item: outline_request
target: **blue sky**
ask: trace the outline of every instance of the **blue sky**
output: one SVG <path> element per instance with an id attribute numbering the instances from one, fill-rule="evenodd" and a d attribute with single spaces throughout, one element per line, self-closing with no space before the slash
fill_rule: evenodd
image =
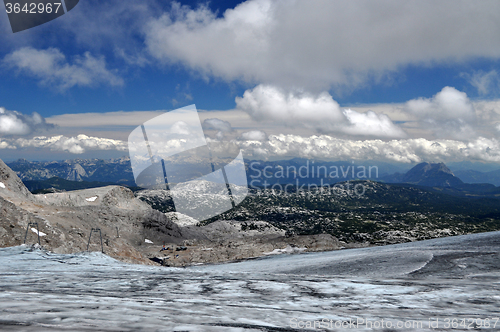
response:
<path id="1" fill-rule="evenodd" d="M 1 68 L 0 98 L 2 107 L 26 113 L 36 111 L 46 117 L 58 114 L 89 112 L 107 112 L 117 110 L 133 111 L 138 110 L 171 109 L 179 105 L 172 100 L 177 99 L 185 104 L 182 94 L 187 93 L 195 94 L 197 103 L 205 105 L 205 109 L 229 109 L 234 107 L 234 99 L 237 93 L 242 93 L 243 87 L 225 82 L 207 82 L 184 68 L 177 66 L 157 66 L 151 65 L 139 68 L 125 64 L 123 60 L 114 55 L 113 48 L 105 45 L 99 47 L 98 53 L 106 57 L 108 67 L 119 71 L 125 82 L 124 86 L 115 87 L 105 86 L 75 87 L 62 91 L 51 85 L 40 86 L 40 81 L 13 69 Z M 67 57 L 78 56 L 94 47 L 72 42 L 70 34 L 61 30 L 61 22 L 53 21 L 41 26 L 15 34 L 10 33 L 7 21 L 7 15 L 2 15 L 3 37 L 13 44 L 1 49 L 2 58 L 10 52 L 20 46 L 33 46 L 38 49 L 57 48 Z M 223 1 L 209 4 L 210 8 L 221 13 L 238 3 L 234 1 Z M 199 1 L 185 1 L 186 5 L 197 7 Z M 168 1 L 162 6 L 168 11 Z M 107 29 L 105 22 L 100 29 Z M 59 20 L 67 20 L 71 17 L 63 17 Z M 90 6 L 82 1 L 81 5 Z"/>
<path id="2" fill-rule="evenodd" d="M 252 158 L 275 159 L 300 156 L 323 159 L 378 159 L 391 162 L 456 161 L 500 162 L 499 140 L 500 118 L 499 93 L 500 81 L 499 2 L 486 0 L 473 6 L 467 1 L 426 1 L 401 3 L 397 1 L 275 1 L 265 0 L 233 1 L 111 1 L 81 0 L 77 7 L 60 18 L 40 26 L 14 34 L 10 30 L 6 13 L 0 15 L 0 108 L 0 159 L 23 157 L 30 159 L 93 156 L 116 156 L 126 154 L 126 138 L 132 129 L 150 116 L 194 103 L 202 111 L 201 121 L 215 118 L 233 127 L 219 136 L 238 141 Z M 42 135 L 47 138 L 63 136 L 50 142 L 32 141 L 33 137 Z M 332 148 L 326 152 L 321 146 L 326 142 Z M 35 111 L 42 119 L 33 116 Z"/>

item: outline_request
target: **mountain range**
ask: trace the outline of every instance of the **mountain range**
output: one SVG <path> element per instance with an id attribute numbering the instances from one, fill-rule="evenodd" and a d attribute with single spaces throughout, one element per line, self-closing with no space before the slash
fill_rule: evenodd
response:
<path id="1" fill-rule="evenodd" d="M 41 232 L 48 234 L 66 224 L 80 227 L 77 244 L 83 248 L 86 244 L 85 234 L 92 228 L 100 225 L 111 242 L 110 234 L 121 238 L 116 227 L 119 223 L 120 234 L 136 234 L 130 240 L 133 248 L 142 252 L 145 239 L 154 243 L 161 243 L 167 233 L 171 232 L 173 219 L 183 220 L 179 227 L 189 224 L 193 234 L 203 230 L 200 239 L 211 234 L 219 234 L 208 240 L 219 243 L 221 234 L 230 233 L 232 238 L 248 231 L 258 231 L 264 237 L 280 232 L 279 248 L 299 236 L 302 242 L 293 242 L 298 246 L 329 248 L 334 238 L 351 245 L 398 243 L 454 235 L 500 230 L 500 209 L 498 188 L 490 184 L 465 184 L 452 173 L 444 164 L 423 163 L 418 165 L 403 175 L 402 180 L 412 183 L 386 183 L 370 180 L 349 180 L 336 183 L 332 186 L 305 188 L 293 185 L 284 190 L 273 188 L 248 188 L 249 195 L 237 206 L 200 223 L 184 218 L 177 218 L 179 211 L 173 212 L 171 192 L 161 191 L 139 190 L 134 193 L 123 187 L 112 186 L 59 193 L 32 195 L 13 171 L 6 166 L 0 169 L 0 193 L 5 199 L 20 203 L 3 215 L 4 233 L 12 231 L 9 223 L 15 216 L 20 222 L 12 228 L 18 233 L 12 235 L 19 243 L 28 224 L 23 216 L 30 212 L 34 221 L 41 225 L 43 220 L 50 220 Z M 205 189 L 210 183 L 201 182 L 189 191 L 192 212 L 206 205 Z M 277 248 L 259 238 L 244 242 L 255 249 L 256 243 L 264 243 L 271 251 Z M 100 164 L 104 170 L 114 170 L 113 165 L 81 162 L 79 166 L 95 167 Z M 315 236 L 327 236 L 328 241 L 320 245 L 315 243 L 322 239 Z M 70 162 L 63 162 L 66 169 L 75 169 L 75 165 Z M 330 165 L 333 170 L 345 168 L 352 165 Z M 237 250 L 230 257 L 240 257 L 242 250 Z M 59 246 L 63 245 L 61 241 L 46 237 Z M 202 260 L 220 259 L 219 254 Z M 203 248 L 198 246 L 197 253 L 205 255 Z M 75 232 L 69 226 L 67 238 Z M 233 239 L 228 239 L 228 246 L 234 247 Z M 143 254 L 152 255 L 157 253 L 147 251 Z M 215 251 L 211 242 L 207 246 Z M 258 247 L 259 253 L 267 249 Z M 1 201 L 7 208 L 10 203 Z M 44 169 L 38 168 L 37 172 L 41 173 Z M 185 185 L 195 186 L 194 182 Z M 137 238 L 137 233 L 144 238 Z"/>
<path id="2" fill-rule="evenodd" d="M 488 183 L 492 184 L 496 186 L 500 186 L 500 170 L 489 171 L 487 172 L 482 172 L 475 170 L 458 170 L 453 173 L 465 183 Z"/>
<path id="3" fill-rule="evenodd" d="M 332 162 L 295 158 L 288 160 L 272 161 L 246 160 L 247 179 L 250 187 L 255 189 L 259 188 L 290 184 L 296 185 L 311 184 L 320 186 L 353 180 L 370 180 L 388 183 L 403 183 L 435 188 L 451 194 L 466 195 L 483 195 L 496 196 L 500 191 L 496 186 L 500 184 L 500 170 L 485 172 L 470 170 L 459 170 L 453 173 L 444 163 L 421 163 L 408 170 L 402 167 L 384 163 L 367 162 L 356 164 L 344 161 Z M 23 158 L 7 164 L 21 179 L 31 191 L 53 189 L 59 190 L 71 190 L 97 187 L 112 184 L 117 184 L 130 187 L 136 187 L 129 157 L 108 160 L 98 159 L 80 159 L 46 162 L 29 161 Z M 197 172 L 196 165 L 186 165 L 187 169 L 191 168 Z"/>
<path id="4" fill-rule="evenodd" d="M 28 181 L 42 181 L 57 177 L 58 178 L 70 181 L 80 181 L 113 183 L 130 186 L 135 186 L 135 183 L 129 157 L 118 158 L 106 160 L 100 159 L 80 159 L 45 162 L 29 161 L 23 158 L 13 162 L 6 163 L 20 178 L 23 182 Z"/>

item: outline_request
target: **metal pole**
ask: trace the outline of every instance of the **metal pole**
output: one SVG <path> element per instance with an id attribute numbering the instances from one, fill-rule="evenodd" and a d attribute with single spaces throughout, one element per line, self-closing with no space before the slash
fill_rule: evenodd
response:
<path id="1" fill-rule="evenodd" d="M 26 242 L 27 235 L 30 224 L 31 223 L 28 223 L 25 234 L 25 236 L 23 244 L 27 243 Z"/>
<path id="2" fill-rule="evenodd" d="M 104 253 L 103 246 L 102 238 L 102 234 L 100 228 L 98 229 L 100 234 L 101 248 L 101 252 Z"/>
<path id="3" fill-rule="evenodd" d="M 91 238 L 93 232 L 99 232 L 100 236 L 101 248 L 101 252 L 104 253 L 103 247 L 102 236 L 101 229 L 99 228 L 92 228 L 90 232 L 87 248 L 87 251 L 89 251 L 89 247 Z"/>
<path id="4" fill-rule="evenodd" d="M 90 232 L 87 248 L 87 251 L 89 251 L 89 246 L 91 237 L 93 230 L 92 228 Z"/>
<path id="5" fill-rule="evenodd" d="M 36 222 L 29 222 L 26 229 L 24 241 L 23 243 L 25 244 L 26 242 L 28 231 L 30 227 L 31 226 L 35 226 L 35 224 L 37 228 L 38 244 L 41 245 L 40 241 L 40 237 L 38 223 Z"/>

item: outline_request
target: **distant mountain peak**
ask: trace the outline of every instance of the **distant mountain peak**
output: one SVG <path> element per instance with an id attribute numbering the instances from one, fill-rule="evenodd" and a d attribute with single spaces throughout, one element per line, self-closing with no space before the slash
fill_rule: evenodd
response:
<path id="1" fill-rule="evenodd" d="M 461 180 L 453 174 L 451 170 L 443 163 L 434 163 L 424 162 L 417 165 L 411 169 L 403 176 L 402 181 L 406 183 L 416 184 L 421 185 L 427 186 L 448 187 L 452 187 L 463 184 Z"/>
<path id="2" fill-rule="evenodd" d="M 442 172 L 450 174 L 453 174 L 451 170 L 443 163 L 434 163 L 424 162 L 419 164 L 412 168 L 409 172 L 414 171 L 420 171 L 425 173 L 432 172 Z"/>

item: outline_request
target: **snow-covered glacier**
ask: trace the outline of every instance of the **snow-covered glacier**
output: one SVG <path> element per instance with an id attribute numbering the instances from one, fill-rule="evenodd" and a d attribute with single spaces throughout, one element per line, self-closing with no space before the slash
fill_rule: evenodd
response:
<path id="1" fill-rule="evenodd" d="M 85 253 L 70 255 L 60 255 L 25 246 L 0 249 L 0 329 L 11 331 L 270 331 L 436 331 L 440 330 L 461 331 L 473 329 L 496 331 L 500 329 L 500 231 L 388 246 L 268 257 L 235 263 L 177 268 L 171 268 L 124 264 L 100 253 Z"/>

